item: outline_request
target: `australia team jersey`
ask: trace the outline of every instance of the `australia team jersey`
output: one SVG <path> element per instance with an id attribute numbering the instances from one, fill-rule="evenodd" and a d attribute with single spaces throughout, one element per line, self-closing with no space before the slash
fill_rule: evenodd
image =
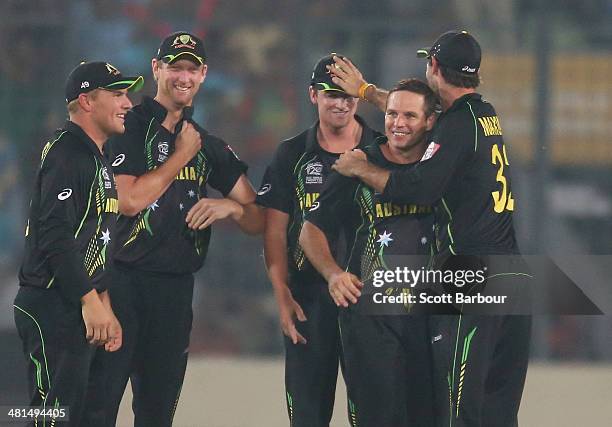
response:
<path id="1" fill-rule="evenodd" d="M 79 126 L 68 120 L 43 147 L 25 233 L 26 238 L 24 259 L 19 275 L 20 285 L 42 288 L 57 288 L 70 301 L 78 304 L 81 297 L 93 289 L 103 290 L 107 288 L 106 280 L 108 267 L 112 258 L 112 244 L 117 237 L 115 231 L 118 209 L 117 195 L 111 167 L 96 145 Z"/>
<path id="2" fill-rule="evenodd" d="M 315 282 L 325 284 L 325 281 L 308 261 L 298 241 L 306 212 L 319 204 L 319 197 L 331 171 L 331 167 L 340 154 L 328 153 L 320 147 L 317 138 L 318 121 L 310 128 L 298 135 L 282 143 L 278 148 L 271 163 L 265 173 L 257 198 L 257 203 L 262 206 L 278 210 L 288 214 L 290 218 L 287 236 L 290 283 L 308 283 Z M 360 117 L 355 116 L 362 127 L 362 134 L 358 147 L 363 148 L 381 134 L 371 130 Z M 329 236 L 332 253 L 338 257 L 338 242 L 339 232 Z"/>
<path id="3" fill-rule="evenodd" d="M 192 109 L 188 107 L 183 110 L 183 119 L 191 122 L 201 135 L 202 147 L 195 157 L 183 167 L 165 193 L 134 217 L 119 216 L 118 225 L 118 246 L 116 250 L 116 260 L 137 269 L 155 272 L 184 274 L 195 272 L 202 266 L 206 256 L 212 228 L 196 231 L 188 229 L 185 219 L 188 212 L 200 199 L 207 197 L 207 185 L 217 190 L 225 197 L 229 194 L 241 175 L 246 172 L 247 167 L 236 155 L 229 145 L 209 133 L 191 120 Z M 133 108 L 126 116 L 126 132 L 110 140 L 113 157 L 113 170 L 116 175 L 130 175 L 138 177 L 161 166 L 174 152 L 177 133 L 172 133 L 161 125 L 168 111 L 153 99 L 145 96 L 143 103 Z"/>

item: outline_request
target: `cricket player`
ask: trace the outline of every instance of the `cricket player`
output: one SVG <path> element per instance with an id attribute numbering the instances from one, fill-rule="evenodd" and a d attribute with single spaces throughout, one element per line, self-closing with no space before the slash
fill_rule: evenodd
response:
<path id="1" fill-rule="evenodd" d="M 397 299 L 411 294 L 414 288 L 394 282 L 384 289 L 374 278 L 379 278 L 400 260 L 402 266 L 417 271 L 427 266 L 433 242 L 433 217 L 430 205 L 396 204 L 384 201 L 382 195 L 356 178 L 350 178 L 332 172 L 315 208 L 308 212 L 299 240 L 309 260 L 328 282 L 330 295 L 340 307 L 340 328 L 348 384 L 354 406 L 353 426 L 365 427 L 430 426 L 433 419 L 433 395 L 427 317 L 408 314 L 407 301 L 399 307 L 405 310 L 399 312 L 391 302 L 377 309 L 374 305 L 384 303 L 383 296 L 394 295 Z M 425 82 L 415 79 L 401 81 L 389 92 L 385 114 L 385 134 L 363 150 L 370 162 L 389 170 L 407 170 L 416 166 L 424 154 L 427 136 L 436 119 L 437 97 Z M 331 256 L 327 236 L 333 236 L 338 228 L 345 228 L 351 249 L 345 271 Z"/>
<path id="2" fill-rule="evenodd" d="M 62 407 L 67 408 L 69 421 L 60 425 L 82 426 L 82 417 L 91 364 L 97 345 L 108 351 L 116 351 L 122 346 L 122 331 L 113 311 L 108 293 L 109 279 L 118 208 L 117 194 L 110 164 L 103 155 L 103 148 L 109 136 L 123 133 L 125 116 L 132 105 L 126 92 L 141 89 L 143 77 L 127 77 L 108 62 L 81 63 L 68 76 L 65 91 L 69 119 L 49 140 L 43 148 L 25 234 L 25 255 L 19 274 L 20 287 L 14 303 L 15 321 L 28 365 L 30 405 L 45 410 Z M 28 425 L 52 425 L 66 418 L 41 417 Z"/>
<path id="3" fill-rule="evenodd" d="M 254 234 L 263 232 L 263 212 L 254 203 L 256 194 L 245 174 L 247 167 L 224 141 L 209 133 L 193 120 L 193 100 L 207 74 L 206 54 L 202 40 L 188 32 L 177 32 L 169 35 L 163 40 L 152 63 L 152 71 L 158 87 L 155 98 L 144 97 L 142 103 L 133 108 L 126 116 L 126 133 L 110 141 L 114 157 L 112 165 L 117 185 L 120 213 L 115 260 L 116 271 L 110 291 L 116 312 L 124 330 L 124 344 L 121 350 L 112 354 L 99 354 L 101 369 L 109 375 L 92 394 L 103 394 L 106 408 L 92 406 L 88 411 L 89 425 L 98 425 L 103 417 L 103 425 L 114 426 L 120 402 L 129 377 L 133 393 L 134 425 L 140 427 L 171 426 L 178 402 L 187 362 L 192 321 L 192 303 L 194 274 L 203 265 L 208 249 L 212 222 L 230 217 L 247 233 Z M 223 194 L 223 199 L 208 198 L 208 185 Z"/>
<path id="4" fill-rule="evenodd" d="M 363 147 L 378 136 L 356 113 L 358 100 L 333 83 L 326 67 L 334 63 L 331 54 L 320 59 L 314 67 L 308 92 L 310 101 L 317 108 L 318 120 L 309 129 L 281 143 L 265 173 L 257 198 L 257 203 L 266 208 L 266 223 L 264 235 L 265 257 L 268 273 L 279 309 L 280 322 L 285 338 L 285 382 L 288 413 L 292 427 L 328 427 L 332 416 L 341 350 L 337 320 L 338 310 L 328 294 L 326 282 L 308 262 L 298 241 L 306 212 L 319 204 L 318 197 L 328 178 L 331 166 L 343 152 L 358 147 Z M 339 236 L 335 234 L 329 238 L 332 256 L 342 257 Z"/>
<path id="5" fill-rule="evenodd" d="M 432 353 L 436 386 L 436 409 L 444 426 L 479 426 L 506 427 L 515 426 L 527 370 L 530 339 L 531 317 L 524 315 L 509 315 L 529 313 L 529 308 L 524 305 L 529 296 L 530 276 L 519 253 L 512 218 L 516 205 L 509 172 L 510 165 L 498 115 L 492 105 L 476 92 L 480 79 L 481 48 L 475 38 L 466 31 L 451 31 L 441 35 L 430 48 L 418 50 L 418 56 L 427 59 L 426 77 L 429 85 L 440 97 L 443 112 L 434 127 L 424 156 L 417 166 L 411 170 L 391 171 L 370 163 L 363 152 L 355 151 L 343 154 L 333 168 L 344 175 L 358 178 L 382 194 L 383 199 L 398 203 L 435 204 L 437 254 L 433 268 L 454 273 L 467 270 L 485 275 L 485 282 L 468 288 L 464 292 L 491 294 L 505 293 L 508 303 L 498 308 L 487 306 L 474 310 L 467 304 L 453 304 L 459 315 L 439 317 L 438 331 L 432 331 Z M 381 108 L 388 94 L 365 81 L 357 69 L 347 60 L 337 57 L 335 66 L 330 68 L 334 81 L 350 93 L 358 93 Z M 455 298 L 458 286 L 456 281 L 447 291 Z M 348 282 L 344 292 L 356 292 L 358 287 Z M 496 315 L 482 315 L 491 311 Z"/>

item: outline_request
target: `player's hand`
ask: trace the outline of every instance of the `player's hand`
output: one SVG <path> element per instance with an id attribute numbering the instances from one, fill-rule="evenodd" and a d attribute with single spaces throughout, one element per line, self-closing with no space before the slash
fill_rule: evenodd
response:
<path id="1" fill-rule="evenodd" d="M 332 76 L 332 81 L 343 89 L 348 94 L 354 97 L 358 97 L 359 93 L 359 88 L 366 82 L 358 68 L 346 57 L 343 59 L 337 56 L 333 57 L 335 63 L 327 67 Z"/>
<path id="2" fill-rule="evenodd" d="M 186 163 L 196 155 L 201 148 L 202 145 L 201 136 L 192 123 L 185 121 L 184 120 L 182 128 L 176 139 L 174 152 L 184 157 Z"/>
<path id="3" fill-rule="evenodd" d="M 108 352 L 112 352 L 116 351 L 120 349 L 122 345 L 122 328 L 120 323 L 112 311 L 111 314 L 113 319 L 109 329 L 109 338 L 105 345 L 105 350 Z"/>
<path id="4" fill-rule="evenodd" d="M 332 169 L 345 176 L 350 177 L 359 177 L 361 172 L 368 164 L 366 154 L 361 150 L 355 149 L 341 154 L 332 166 Z"/>
<path id="5" fill-rule="evenodd" d="M 298 332 L 295 323 L 295 319 L 301 322 L 307 321 L 307 319 L 301 307 L 292 296 L 291 292 L 287 289 L 286 291 L 276 295 L 277 302 L 279 307 L 279 313 L 281 328 L 284 334 L 289 338 L 290 338 L 293 344 L 306 344 L 307 340 Z"/>
<path id="6" fill-rule="evenodd" d="M 218 220 L 224 219 L 231 216 L 234 219 L 240 218 L 244 211 L 242 205 L 230 199 L 217 199 L 203 198 L 196 203 L 189 211 L 186 217 L 187 226 L 194 230 L 201 230 L 209 226 Z"/>
<path id="7" fill-rule="evenodd" d="M 336 305 L 339 306 L 348 307 L 349 302 L 355 304 L 360 296 L 363 285 L 357 276 L 351 273 L 343 271 L 332 275 L 331 276 L 328 281 L 328 286 L 329 292 Z"/>
<path id="8" fill-rule="evenodd" d="M 103 345 L 108 341 L 109 331 L 113 322 L 113 317 L 109 311 L 104 305 L 98 295 L 96 290 L 93 289 L 81 298 L 82 308 L 82 315 L 86 329 L 86 339 L 90 344 L 99 345 Z"/>

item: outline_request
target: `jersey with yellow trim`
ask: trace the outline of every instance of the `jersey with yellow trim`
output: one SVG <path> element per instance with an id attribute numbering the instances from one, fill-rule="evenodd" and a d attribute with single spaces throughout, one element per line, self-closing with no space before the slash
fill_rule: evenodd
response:
<path id="1" fill-rule="evenodd" d="M 323 231 L 326 236 L 330 236 L 341 228 L 345 231 L 349 248 L 346 269 L 359 277 L 364 283 L 372 280 L 375 270 L 385 271 L 400 266 L 417 270 L 427 266 L 431 253 L 433 241 L 433 211 L 431 206 L 406 203 L 398 204 L 383 200 L 382 195 L 356 178 L 349 178 L 333 172 L 321 194 L 318 206 L 310 209 L 306 214 L 306 220 L 311 222 Z M 391 162 L 385 158 L 380 147 L 388 141 L 385 137 L 381 137 L 364 149 L 369 161 L 385 169 L 401 171 L 415 167 L 415 163 L 407 164 L 399 164 Z"/>
<path id="2" fill-rule="evenodd" d="M 425 154 L 417 166 L 409 170 L 392 172 L 383 194 L 385 199 L 397 203 L 435 204 L 436 232 L 437 248 L 441 259 L 451 254 L 486 255 L 513 254 L 518 252 L 512 217 L 515 207 L 515 198 L 509 174 L 509 161 L 500 121 L 493 106 L 475 92 L 459 98 L 439 118 L 434 128 Z"/>
<path id="3" fill-rule="evenodd" d="M 318 120 L 313 126 L 296 136 L 281 143 L 275 153 L 273 160 L 266 170 L 256 201 L 259 205 L 281 211 L 289 215 L 289 223 L 287 231 L 287 239 L 290 283 L 300 282 L 310 286 L 313 282 L 325 284 L 325 281 L 308 261 L 298 241 L 306 212 L 314 206 L 318 206 L 318 198 L 331 172 L 331 167 L 340 154 L 329 153 L 322 149 L 317 140 L 317 131 L 319 124 Z M 381 134 L 371 129 L 361 117 L 355 116 L 362 128 L 362 132 L 359 147 L 363 148 Z M 330 238 L 330 247 L 335 257 L 342 257 L 338 234 Z"/>
<path id="4" fill-rule="evenodd" d="M 80 297 L 94 288 L 101 290 L 105 289 L 115 236 L 115 227 L 118 214 L 118 205 L 116 189 L 110 165 L 96 145 L 77 124 L 68 121 L 43 147 L 35 186 L 25 233 L 25 254 L 19 275 L 20 285 L 42 288 L 58 288 L 67 299 L 75 303 L 79 302 Z"/>
<path id="5" fill-rule="evenodd" d="M 116 255 L 116 261 L 144 271 L 181 274 L 196 272 L 203 264 L 206 256 L 211 235 L 211 226 L 197 232 L 188 228 L 185 220 L 188 212 L 200 199 L 208 197 L 208 186 L 217 190 L 225 197 L 231 192 L 241 175 L 246 173 L 247 167 L 236 155 L 229 145 L 200 127 L 192 118 L 193 107 L 185 107 L 183 111 L 182 121 L 189 121 L 200 134 L 203 148 L 179 172 L 164 194 L 134 217 L 120 216 L 118 223 L 119 246 Z M 152 98 L 144 97 L 142 103 L 134 107 L 126 116 L 126 133 L 113 137 L 110 141 L 115 175 L 140 176 L 161 166 L 173 154 L 179 127 L 173 133 L 162 126 L 168 110 Z"/>

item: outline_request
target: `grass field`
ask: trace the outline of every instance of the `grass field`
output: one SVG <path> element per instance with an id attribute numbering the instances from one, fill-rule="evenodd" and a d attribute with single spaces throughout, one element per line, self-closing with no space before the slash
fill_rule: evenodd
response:
<path id="1" fill-rule="evenodd" d="M 232 359 L 207 357 L 190 360 L 180 402 L 175 417 L 174 427 L 288 427 L 284 398 L 284 379 L 283 362 L 279 359 Z M 520 413 L 520 426 L 525 427 L 612 427 L 612 365 L 558 364 L 534 364 L 530 366 Z M 346 403 L 344 388 L 340 380 L 337 392 L 336 409 L 331 427 L 348 427 L 345 412 Z M 127 393 L 123 400 L 118 423 L 118 427 L 131 427 L 132 416 L 129 404 L 131 396 Z"/>

